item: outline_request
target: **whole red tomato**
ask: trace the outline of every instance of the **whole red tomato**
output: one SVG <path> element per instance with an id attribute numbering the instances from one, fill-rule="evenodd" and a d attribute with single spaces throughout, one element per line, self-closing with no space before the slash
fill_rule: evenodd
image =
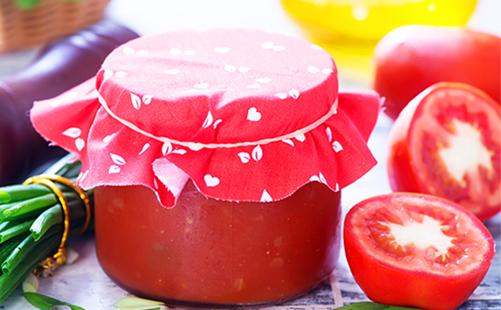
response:
<path id="1" fill-rule="evenodd" d="M 391 186 L 394 191 L 402 191 L 426 193 L 444 197 L 456 202 L 476 214 L 480 219 L 485 220 L 493 216 L 501 210 L 501 107 L 483 92 L 468 85 L 456 83 L 438 83 L 428 88 L 410 102 L 398 117 L 390 133 L 390 147 L 388 161 L 388 172 Z"/>
<path id="2" fill-rule="evenodd" d="M 355 280 L 370 299 L 383 304 L 417 307 L 427 309 L 454 309 L 464 302 L 480 283 L 488 270 L 494 256 L 495 248 L 492 236 L 482 223 L 471 212 L 452 202 L 438 197 L 420 194 L 395 193 L 371 198 L 354 206 L 347 215 L 344 224 L 344 241 L 347 260 Z"/>
<path id="3" fill-rule="evenodd" d="M 395 119 L 408 102 L 427 87 L 438 82 L 460 82 L 472 85 L 484 91 L 499 103 L 501 94 L 501 59 L 501 37 L 463 28 L 458 28 L 423 26 L 405 26 L 392 31 L 378 43 L 375 52 L 375 74 L 374 87 L 380 94 L 386 98 L 385 109 L 386 114 Z"/>

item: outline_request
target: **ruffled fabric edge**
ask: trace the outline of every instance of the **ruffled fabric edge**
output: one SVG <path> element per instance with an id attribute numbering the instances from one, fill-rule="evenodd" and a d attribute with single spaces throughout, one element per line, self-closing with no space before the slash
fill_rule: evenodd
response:
<path id="1" fill-rule="evenodd" d="M 263 145 L 221 149 L 207 149 L 193 150 L 158 141 L 141 135 L 122 125 L 108 115 L 100 105 L 94 79 L 92 79 L 56 98 L 35 103 L 31 116 L 34 127 L 44 138 L 79 156 L 83 165 L 79 181 L 80 185 L 87 189 L 99 186 L 120 186 L 139 185 L 147 187 L 154 191 L 163 206 L 172 207 L 181 193 L 187 181 L 191 179 L 202 194 L 211 198 L 228 201 L 239 201 L 268 202 L 284 199 L 309 182 L 322 182 L 335 192 L 352 183 L 372 168 L 377 163 L 365 144 L 375 125 L 380 105 L 380 97 L 375 93 L 340 93 L 338 112 L 322 125 L 307 133 L 294 138 Z"/>

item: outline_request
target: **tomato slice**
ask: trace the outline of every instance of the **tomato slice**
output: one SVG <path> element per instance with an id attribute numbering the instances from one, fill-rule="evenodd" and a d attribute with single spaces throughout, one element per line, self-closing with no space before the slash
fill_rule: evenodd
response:
<path id="1" fill-rule="evenodd" d="M 344 240 L 347 259 L 354 278 L 370 299 L 385 304 L 420 307 L 428 309 L 452 309 L 462 304 L 480 283 L 488 269 L 494 256 L 495 248 L 492 236 L 482 223 L 472 213 L 451 201 L 431 195 L 404 193 L 394 193 L 371 198 L 361 202 L 351 209 L 347 215 L 344 225 Z"/>
<path id="2" fill-rule="evenodd" d="M 388 166 L 392 188 L 397 191 L 413 191 L 437 195 L 454 201 L 473 212 L 480 218 L 485 220 L 498 213 L 501 209 L 501 107 L 479 90 L 464 84 L 454 83 L 439 83 L 429 88 L 417 97 L 406 107 L 397 120 L 390 136 L 390 155 Z"/>

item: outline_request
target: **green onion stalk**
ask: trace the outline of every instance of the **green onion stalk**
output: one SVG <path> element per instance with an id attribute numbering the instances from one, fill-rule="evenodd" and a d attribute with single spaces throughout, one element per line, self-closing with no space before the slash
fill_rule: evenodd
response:
<path id="1" fill-rule="evenodd" d="M 26 277 L 39 266 L 40 262 L 54 254 L 58 249 L 64 229 L 64 213 L 57 197 L 48 187 L 38 184 L 19 184 L 0 188 L 0 305 L 4 302 L 16 288 L 20 286 Z M 73 189 L 60 184 L 56 183 L 66 200 L 69 208 L 70 227 L 69 236 L 77 236 L 85 224 L 86 212 L 84 203 Z M 58 175 L 75 182 L 81 168 L 81 163 L 70 156 L 65 157 L 48 169 L 44 174 Z M 86 191 L 88 196 L 92 206 L 93 191 Z"/>

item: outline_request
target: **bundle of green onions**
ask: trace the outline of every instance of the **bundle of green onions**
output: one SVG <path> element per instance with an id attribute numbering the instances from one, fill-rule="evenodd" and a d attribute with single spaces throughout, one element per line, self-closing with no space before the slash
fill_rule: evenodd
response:
<path id="1" fill-rule="evenodd" d="M 58 250 L 64 230 L 64 214 L 59 200 L 52 190 L 42 184 L 23 184 L 0 188 L 0 303 L 1 305 L 32 271 L 39 267 L 40 262 L 54 254 Z M 65 199 L 69 210 L 69 236 L 77 234 L 81 231 L 86 221 L 86 209 L 83 201 L 77 193 L 71 188 L 61 184 L 57 184 Z M 74 182 L 80 172 L 81 164 L 70 156 L 64 158 L 47 170 L 44 174 L 59 175 Z M 92 201 L 92 191 L 88 191 L 87 194 Z"/>

